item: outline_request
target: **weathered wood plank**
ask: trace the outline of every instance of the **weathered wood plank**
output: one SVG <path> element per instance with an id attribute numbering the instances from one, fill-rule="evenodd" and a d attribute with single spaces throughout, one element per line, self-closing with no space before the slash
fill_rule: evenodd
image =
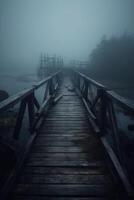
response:
<path id="1" fill-rule="evenodd" d="M 92 162 L 94 161 L 90 162 L 92 161 L 89 162 L 85 160 L 80 159 L 78 160 L 67 160 L 59 159 L 55 160 L 51 158 L 47 158 L 42 160 L 41 159 L 33 161 L 34 160 L 29 160 L 26 164 L 26 166 L 52 166 L 57 167 L 55 166 L 68 167 L 73 167 L 82 166 L 95 167 L 99 167 L 104 166 L 104 163 L 101 161 L 96 161 Z"/>
<path id="2" fill-rule="evenodd" d="M 62 89 L 59 94 L 63 93 L 63 98 L 52 108 L 44 122 L 36 140 L 32 148 L 29 157 L 26 162 L 16 188 L 14 192 L 13 199 L 22 200 L 32 199 L 65 200 L 105 200 L 114 195 L 113 183 L 105 163 L 102 150 L 98 141 L 91 131 L 86 112 L 80 99 L 66 88 L 63 82 Z M 70 85 L 70 80 L 65 79 L 66 83 Z"/>
<path id="3" fill-rule="evenodd" d="M 40 137 L 41 135 L 50 134 L 59 134 L 60 132 L 61 136 L 63 133 L 63 135 L 68 134 L 77 134 L 75 135 L 80 134 L 85 134 L 85 133 L 89 134 L 89 129 L 88 131 L 84 130 L 74 130 L 76 129 L 72 130 L 73 129 L 69 130 L 49 130 L 51 129 L 47 130 L 44 129 L 40 131 Z"/>
<path id="4" fill-rule="evenodd" d="M 62 126 L 60 127 L 68 125 L 72 127 L 73 126 L 77 126 L 75 127 L 80 126 L 82 129 L 83 126 L 87 126 L 87 121 L 80 121 L 82 120 L 76 121 L 66 121 L 68 120 L 62 121 L 64 120 L 60 121 L 61 120 L 57 121 L 47 121 L 46 119 L 45 124 L 45 126 L 52 126 L 50 125 L 57 126 Z"/>
<path id="5" fill-rule="evenodd" d="M 77 161 L 82 160 L 80 161 L 85 160 L 89 160 L 87 161 L 95 160 L 97 159 L 97 156 L 89 152 L 87 153 L 72 153 L 74 152 L 70 153 L 48 153 L 40 152 L 38 153 L 31 153 L 30 158 L 30 162 L 32 159 L 32 161 L 36 160 L 37 162 L 38 160 L 42 161 L 48 158 L 49 160 L 49 158 L 57 160 L 62 160 L 66 161 L 66 160 L 70 162 L 72 160 L 79 160 Z M 100 159 L 100 155 L 98 158 L 99 159 Z"/>
<path id="6" fill-rule="evenodd" d="M 84 132 L 89 132 L 89 127 L 87 126 L 88 127 L 83 127 L 83 129 L 80 127 L 71 127 L 67 126 L 62 128 L 63 127 L 59 128 L 61 127 L 55 127 L 49 126 L 51 127 L 45 127 L 42 129 L 42 133 L 44 131 L 51 131 L 49 130 L 53 131 L 57 130 L 55 131 L 70 131 L 68 130 L 73 131 L 73 130 L 76 131 L 84 131 L 82 132 L 86 131 Z"/>
<path id="7" fill-rule="evenodd" d="M 35 152 L 37 153 L 32 153 L 30 154 L 30 158 L 38 159 L 39 157 L 39 159 L 42 158 L 42 159 L 45 158 L 51 158 L 49 157 L 54 158 L 58 158 L 63 159 L 61 158 L 70 159 L 85 159 L 90 156 L 90 154 L 82 153 L 84 152 L 80 153 L 81 152 L 77 153 L 73 153 L 73 151 L 70 155 L 70 153 L 66 153 L 62 152 L 56 153 L 55 152 L 53 153 L 39 152 L 40 153 Z"/>
<path id="8" fill-rule="evenodd" d="M 79 167 L 80 166 L 74 167 L 42 167 L 44 166 L 38 167 L 30 167 L 32 166 L 28 167 L 29 166 L 25 167 L 23 172 L 25 173 L 23 174 L 31 174 L 29 173 L 36 174 L 46 175 L 50 174 L 53 175 L 51 174 L 57 175 L 55 174 L 71 175 L 69 174 L 76 175 L 95 175 L 100 174 L 105 175 L 103 174 L 108 174 L 108 171 L 105 166 L 100 166 L 96 167 L 98 166 L 93 167 L 95 166 Z"/>
<path id="9" fill-rule="evenodd" d="M 46 141 L 44 144 L 44 141 L 41 141 L 36 143 L 35 142 L 34 147 L 39 146 L 37 147 L 42 146 L 50 146 L 61 147 L 59 146 L 64 147 L 76 146 L 75 141 L 65 141 L 61 143 L 60 141 Z"/>
<path id="10" fill-rule="evenodd" d="M 68 117 L 67 118 L 63 117 L 55 118 L 57 117 L 53 118 L 55 117 L 51 118 L 47 118 L 45 121 L 45 123 L 49 123 L 47 124 L 51 123 L 49 124 L 56 123 L 68 123 L 66 122 L 70 123 L 68 122 L 76 124 L 80 122 L 80 123 L 84 124 L 82 123 L 85 122 L 87 123 L 88 122 L 87 118 L 83 117 L 85 118 L 79 117 L 80 118 L 76 117 L 70 117 L 72 118 Z"/>
<path id="11" fill-rule="evenodd" d="M 83 130 L 88 131 L 89 130 L 89 126 L 85 125 L 86 124 L 82 125 L 70 124 L 66 123 L 68 124 L 60 124 L 62 125 L 58 124 L 52 124 L 54 125 L 50 124 L 46 124 L 45 128 L 42 130 L 50 130 L 50 129 L 51 128 L 51 130 L 55 130 L 56 129 L 57 130 L 61 129 L 59 130 Z M 52 128 L 51 127 L 54 127 Z"/>
<path id="12" fill-rule="evenodd" d="M 78 152 L 76 153 L 81 152 L 85 152 L 83 151 L 88 152 L 88 150 L 83 150 L 82 148 L 74 146 L 70 148 L 67 148 L 63 146 L 62 147 L 60 146 L 61 147 L 57 146 L 59 147 L 49 146 L 50 147 L 46 146 L 48 147 L 42 146 L 40 147 L 36 147 L 38 148 L 34 147 L 31 151 L 31 153 L 39 153 L 43 152 L 50 153 L 63 153 L 61 152 L 65 153 L 66 152 L 71 153 L 75 152 L 73 153 Z"/>
<path id="13" fill-rule="evenodd" d="M 105 185 L 107 184 L 111 184 L 111 180 L 109 176 L 103 175 L 93 175 L 89 174 L 83 175 L 84 174 L 78 175 L 80 174 L 74 175 L 69 175 L 71 174 L 66 175 L 56 174 L 57 175 L 49 174 L 50 175 L 46 174 L 47 175 L 43 176 L 40 174 L 36 174 L 28 173 L 30 174 L 25 174 L 22 176 L 21 177 L 19 181 L 20 184 L 80 184 L 91 185 L 96 184 L 101 185 L 101 184 Z"/>
<path id="14" fill-rule="evenodd" d="M 89 120 L 84 116 L 83 117 L 81 116 L 71 116 L 71 119 L 70 116 L 67 116 L 67 117 L 63 115 L 62 116 L 58 116 L 58 117 L 54 115 L 55 116 L 50 116 L 52 117 L 48 116 L 50 117 L 45 120 L 47 123 L 47 121 L 50 122 L 58 122 L 59 121 L 60 123 L 60 120 L 62 124 L 62 120 L 64 122 L 68 121 L 69 123 L 69 121 L 72 122 L 87 121 Z"/>
<path id="15" fill-rule="evenodd" d="M 37 139 L 53 138 L 57 139 L 64 138 L 77 138 L 75 139 L 80 138 L 88 138 L 90 137 L 89 133 L 87 136 L 87 133 L 81 133 L 77 134 L 73 133 L 69 134 L 63 134 L 59 133 L 55 134 L 57 133 L 53 134 L 45 134 L 47 133 L 38 135 Z"/>
<path id="16" fill-rule="evenodd" d="M 41 196 L 43 195 L 39 196 L 33 196 L 29 195 L 31 196 L 17 196 L 16 199 L 19 200 L 109 200 L 107 198 L 101 197 L 55 197 Z"/>
<path id="17" fill-rule="evenodd" d="M 18 185 L 15 192 L 20 195 L 20 194 L 31 195 L 40 195 L 57 196 L 79 196 L 77 197 L 84 196 L 101 197 L 106 196 L 110 196 L 114 195 L 113 190 L 108 184 L 106 185 L 69 185 L 53 185 L 35 184 L 18 184 Z"/>
<path id="18" fill-rule="evenodd" d="M 48 141 L 53 142 L 57 141 L 62 143 L 62 142 L 77 141 L 78 141 L 78 140 L 82 142 L 84 138 L 86 140 L 90 139 L 88 138 L 90 137 L 84 137 L 84 135 L 78 136 L 75 137 L 75 135 L 73 136 L 69 136 L 71 137 L 66 136 L 56 137 L 53 135 L 53 137 L 49 136 L 45 137 L 47 136 L 38 137 L 36 141 L 37 144 L 38 142 L 41 143 L 50 142 Z"/>

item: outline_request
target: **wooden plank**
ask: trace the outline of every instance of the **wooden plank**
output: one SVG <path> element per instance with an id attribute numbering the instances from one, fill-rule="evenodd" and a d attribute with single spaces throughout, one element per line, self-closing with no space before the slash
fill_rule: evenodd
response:
<path id="1" fill-rule="evenodd" d="M 51 111 L 51 115 L 54 115 L 54 114 L 61 114 L 64 115 L 65 114 L 65 115 L 69 115 L 70 114 L 70 115 L 83 115 L 84 116 L 84 112 L 86 113 L 86 111 L 84 110 L 79 111 L 79 110 L 73 110 L 73 112 L 68 112 L 68 109 L 63 111 L 61 111 L 61 113 L 59 113 L 59 110 L 53 110 Z M 67 112 L 68 112 L 68 113 Z"/>
<path id="2" fill-rule="evenodd" d="M 68 175 L 62 174 L 47 174 L 44 176 L 43 176 L 40 174 L 36 174 L 28 173 L 30 174 L 25 174 L 19 178 L 19 184 L 80 184 L 91 185 L 98 184 L 96 185 L 107 184 L 112 184 L 110 177 L 106 175 L 98 175 L 84 174 L 86 175 L 80 174 L 66 174 Z"/>
<path id="3" fill-rule="evenodd" d="M 74 102 L 75 103 L 69 104 L 69 105 L 68 107 L 68 103 L 65 103 L 61 105 L 60 103 L 59 106 L 54 107 L 53 110 L 53 111 L 58 110 L 58 111 L 67 110 L 68 110 L 70 113 L 72 108 L 74 111 L 80 110 L 81 111 L 85 111 L 85 108 L 82 107 L 82 105 L 78 105 Z"/>
<path id="4" fill-rule="evenodd" d="M 44 160 L 48 158 L 59 160 L 61 160 L 61 159 L 70 161 L 73 160 L 88 160 L 88 161 L 92 159 L 93 161 L 94 157 L 96 158 L 96 156 L 93 155 L 93 154 L 89 152 L 87 153 L 82 153 L 84 152 L 80 153 L 81 152 L 77 153 L 61 153 L 63 152 L 56 153 L 52 153 L 40 152 L 38 153 L 31 153 L 30 158 L 30 160 L 37 160 L 35 161 L 39 160 L 42 161 L 40 160 Z"/>
<path id="5" fill-rule="evenodd" d="M 85 117 L 88 117 L 84 115 L 86 114 L 82 113 L 78 115 L 78 113 L 72 113 L 72 114 L 67 112 L 63 113 L 57 113 L 59 112 L 55 113 L 51 113 L 48 117 L 48 119 L 51 118 L 51 119 L 55 118 L 59 119 L 63 117 L 63 119 L 66 118 L 72 117 L 69 119 L 74 119 L 72 118 L 78 119 L 76 118 L 80 119 L 84 119 L 83 118 L 85 119 Z"/>
<path id="6" fill-rule="evenodd" d="M 68 130 L 73 131 L 73 130 L 76 131 L 87 131 L 88 132 L 89 131 L 89 127 L 88 126 L 86 127 L 80 128 L 82 127 L 66 127 L 68 126 L 64 127 L 63 128 L 61 127 L 60 129 L 60 127 L 55 127 L 57 128 L 53 127 L 49 126 L 51 127 L 44 127 L 43 126 L 42 131 L 49 131 L 49 130 L 53 131 L 57 130 L 55 131 L 61 131 L 61 129 L 62 128 L 62 129 L 62 131 L 70 131 Z"/>
<path id="7" fill-rule="evenodd" d="M 109 200 L 107 198 L 99 197 L 65 197 L 67 196 L 63 197 L 55 197 L 41 196 L 43 195 L 39 196 L 30 196 L 32 195 L 28 196 L 23 196 L 25 195 L 21 196 L 16 196 L 16 199 L 19 200 Z"/>
<path id="8" fill-rule="evenodd" d="M 25 167 L 23 173 L 26 174 L 30 174 L 30 173 L 34 174 L 38 174 L 43 175 L 43 176 L 47 174 L 47 175 L 49 174 L 53 175 L 51 174 L 57 175 L 55 174 L 71 175 L 69 174 L 76 175 L 96 175 L 100 174 L 105 175 L 103 174 L 108 174 L 108 171 L 105 166 L 96 166 L 78 167 L 80 166 L 74 167 L 46 167 L 40 166 L 42 167 L 30 167 L 32 166 L 28 167 L 29 166 Z"/>
<path id="9" fill-rule="evenodd" d="M 35 141 L 34 147 L 45 146 L 51 146 L 52 147 L 53 146 L 58 147 L 62 146 L 60 147 L 67 147 L 76 146 L 76 141 L 75 140 L 73 141 L 65 141 L 61 143 L 60 141 L 46 141 L 44 144 L 44 141 L 37 142 L 37 144 Z"/>
<path id="10" fill-rule="evenodd" d="M 80 120 L 85 119 L 85 115 L 84 114 L 78 115 L 79 114 L 75 114 L 71 113 L 73 114 L 70 113 L 70 114 L 66 112 L 67 113 L 62 114 L 64 113 L 57 113 L 49 115 L 49 118 L 47 119 L 51 118 L 52 119 L 56 118 L 56 119 L 60 120 L 60 118 L 66 119 L 70 118 L 71 119 L 75 118 L 76 119 L 82 119 Z"/>
<path id="11" fill-rule="evenodd" d="M 39 137 L 36 139 L 36 143 L 40 142 L 43 143 L 50 141 L 54 142 L 52 141 L 64 142 L 69 141 L 67 142 L 72 141 L 78 141 L 78 140 L 82 142 L 84 141 L 82 140 L 87 140 L 88 143 L 88 141 L 91 142 L 89 141 L 90 137 L 88 136 L 84 136 L 84 134 L 80 136 L 75 135 L 77 136 L 74 135 L 76 134 L 72 135 L 68 136 L 69 135 L 64 136 L 66 135 L 59 137 L 61 136 L 57 137 L 59 136 L 54 136 L 54 133 L 52 138 L 52 136 L 45 136 L 45 133 L 44 135 Z"/>
<path id="12" fill-rule="evenodd" d="M 72 121 L 62 120 L 63 121 L 59 120 L 55 121 L 54 120 L 48 121 L 47 119 L 44 123 L 44 125 L 50 126 L 51 125 L 55 125 L 53 126 L 57 125 L 62 127 L 63 126 L 69 125 L 72 126 L 85 126 L 86 125 L 87 126 L 88 125 L 87 121 L 82 121 L 84 120 L 75 121 L 77 120 L 74 121 L 70 120 Z"/>
<path id="13" fill-rule="evenodd" d="M 77 134 L 75 137 L 75 134 L 73 135 L 70 134 L 70 136 L 64 134 L 62 135 L 61 133 L 61 137 L 58 137 L 56 133 L 55 135 L 57 136 L 54 136 L 54 134 L 50 134 L 50 136 L 46 136 L 45 133 L 43 136 L 43 134 L 35 141 L 38 142 L 44 142 L 44 143 L 48 141 L 53 141 L 51 142 L 55 141 L 62 142 L 77 141 L 82 142 L 84 144 L 83 140 L 84 142 L 86 139 L 88 143 L 88 140 L 90 143 L 89 138 L 91 137 L 87 137 L 83 134 Z"/>
<path id="14" fill-rule="evenodd" d="M 89 128 L 88 124 L 82 124 L 84 125 L 80 124 L 68 124 L 70 123 L 62 124 L 62 122 L 60 126 L 60 124 L 45 124 L 44 130 L 45 129 L 51 129 L 49 128 L 53 129 L 57 129 L 55 130 L 59 129 L 66 130 L 71 129 L 74 130 L 72 129 L 76 130 L 80 130 L 78 129 L 82 130 L 86 130 L 84 129 L 89 130 Z"/>
<path id="15" fill-rule="evenodd" d="M 101 185 L 112 184 L 110 177 L 105 175 L 86 175 L 70 175 L 57 174 L 55 175 L 51 174 L 43 176 L 39 174 L 37 174 L 39 175 L 30 173 L 28 174 L 24 174 L 19 180 L 19 184 L 77 184 L 94 185 L 94 184 Z"/>
<path id="16" fill-rule="evenodd" d="M 27 161 L 26 166 L 45 166 L 43 167 L 48 166 L 53 166 L 57 167 L 55 166 L 66 167 L 74 167 L 81 166 L 96 167 L 104 166 L 104 163 L 101 161 L 93 161 L 95 162 L 91 161 L 89 162 L 85 160 L 80 159 L 78 160 L 66 160 L 60 159 L 56 160 L 49 158 L 45 158 L 47 159 L 39 160 L 41 159 L 37 160 L 33 161 L 34 160 L 28 160 L 28 163 Z"/>
<path id="17" fill-rule="evenodd" d="M 71 123 L 76 122 L 87 121 L 87 118 L 85 117 L 81 117 L 77 116 L 73 117 L 71 115 L 71 119 L 70 117 L 63 116 L 59 116 L 59 117 L 54 116 L 52 117 L 50 119 L 50 117 L 46 119 L 45 123 L 48 123 L 46 122 L 51 123 L 62 122 L 60 123 L 64 122 L 63 123 L 67 121 L 69 122 L 73 122 Z"/>
<path id="18" fill-rule="evenodd" d="M 59 104 L 55 105 L 57 106 L 53 108 L 56 109 L 63 109 L 61 108 L 65 109 L 64 108 L 66 109 L 68 106 L 73 108 L 77 108 L 84 109 L 82 106 L 82 102 L 81 101 L 79 102 L 78 103 L 77 99 L 74 99 L 71 103 L 71 99 L 70 99 L 67 101 L 63 101 L 64 99 L 64 95 L 62 99 L 63 100 L 60 100 Z"/>
<path id="19" fill-rule="evenodd" d="M 72 136 L 68 137 L 64 137 L 66 136 L 59 138 L 61 137 L 45 137 L 43 134 L 43 136 L 37 139 L 35 143 L 38 144 L 36 143 L 43 144 L 44 144 L 48 142 L 53 142 L 51 143 L 58 142 L 62 142 L 60 143 L 64 142 L 62 143 L 67 142 L 77 142 L 78 140 L 79 144 L 81 142 L 84 146 L 84 142 L 83 141 L 87 139 L 87 144 L 88 142 L 88 138 L 83 135 L 83 139 L 81 134 L 81 136 L 78 136 L 74 137 L 76 136 L 72 137 L 74 136 L 70 137 Z M 90 141 L 89 142 L 90 144 Z"/>
<path id="20" fill-rule="evenodd" d="M 74 130 L 76 129 L 72 130 L 54 130 L 48 129 L 50 130 L 41 130 L 40 132 L 40 136 L 44 136 L 48 134 L 53 134 L 51 135 L 56 134 L 56 135 L 59 134 L 64 135 L 67 134 L 65 135 L 72 134 L 76 134 L 76 136 L 81 134 L 85 135 L 85 133 L 90 134 L 90 130 L 86 131 L 88 130 Z"/>
<path id="21" fill-rule="evenodd" d="M 83 109 L 70 107 L 68 106 L 67 108 L 63 108 L 55 109 L 52 110 L 52 113 L 58 113 L 56 112 L 66 113 L 67 112 L 71 114 L 71 113 L 78 114 L 76 113 L 80 114 L 84 114 L 82 113 L 85 112 L 85 108 L 83 111 Z"/>
<path id="22" fill-rule="evenodd" d="M 55 125 L 59 125 L 63 126 L 64 124 L 64 126 L 68 124 L 69 125 L 77 125 L 81 126 L 84 125 L 88 125 L 88 120 L 84 119 L 86 120 L 77 120 L 79 121 L 74 120 L 76 121 L 72 120 L 67 121 L 66 119 L 64 120 L 63 118 L 62 122 L 60 119 L 56 121 L 55 121 L 51 119 L 51 121 L 46 120 L 44 123 L 44 125 L 48 125 L 51 124 Z"/>
<path id="23" fill-rule="evenodd" d="M 70 117 L 72 118 L 66 117 L 62 117 L 56 118 L 54 115 L 52 118 L 48 118 L 47 116 L 47 120 L 46 118 L 45 123 L 54 123 L 58 122 L 56 123 L 60 122 L 58 123 L 62 122 L 60 123 L 64 122 L 63 123 L 67 121 L 69 122 L 73 122 L 71 123 L 75 122 L 74 123 L 77 122 L 77 123 L 80 122 L 84 121 L 88 121 L 89 120 L 85 117 L 81 118 L 83 117 L 76 117 L 78 116 L 74 117 Z"/>
<path id="24" fill-rule="evenodd" d="M 43 140 L 39 139 L 38 141 L 35 141 L 35 146 L 34 144 L 35 148 L 37 146 L 59 146 L 68 147 L 75 146 L 80 147 L 84 149 L 86 148 L 87 150 L 88 148 L 94 150 L 95 147 L 96 149 L 96 153 L 98 150 L 102 150 L 102 148 L 97 145 L 100 145 L 99 141 L 96 141 L 94 137 L 90 137 L 90 140 L 89 140 L 85 137 L 82 138 L 84 139 L 75 138 L 71 137 L 73 138 L 64 139 L 64 137 L 62 140 L 62 138 L 58 140 L 58 139 L 55 138 L 55 140 L 51 139 L 46 140 L 42 139 Z"/>
<path id="25" fill-rule="evenodd" d="M 90 134 L 87 135 L 87 133 L 83 133 L 75 134 L 76 133 L 63 134 L 65 133 L 61 134 L 62 133 L 49 134 L 45 133 L 45 134 L 38 135 L 37 139 L 41 139 L 45 138 L 43 139 L 48 138 L 52 138 L 53 140 L 53 138 L 57 139 L 57 140 L 61 138 L 61 139 L 64 138 L 77 138 L 75 139 L 80 138 L 78 139 L 83 138 L 87 138 L 85 139 L 90 138 Z"/>
<path id="26" fill-rule="evenodd" d="M 60 114 L 73 114 L 71 115 L 78 114 L 82 114 L 80 115 L 86 114 L 86 110 L 84 109 L 79 110 L 79 109 L 70 108 L 70 111 L 69 109 L 69 105 L 68 108 L 64 109 L 66 108 L 62 109 L 56 109 L 51 111 L 50 115 L 59 113 Z M 72 113 L 72 111 L 73 111 L 73 112 Z M 66 113 L 67 112 L 69 113 Z"/>
<path id="27" fill-rule="evenodd" d="M 59 153 L 61 152 L 66 153 L 64 152 L 73 153 L 78 152 L 76 153 L 81 152 L 88 152 L 88 150 L 83 150 L 81 147 L 71 146 L 71 148 L 67 148 L 63 146 L 64 147 L 59 146 L 61 147 L 57 146 L 59 147 L 48 146 L 50 147 L 47 146 L 47 147 L 42 146 L 40 147 L 34 148 L 36 147 L 32 148 L 31 153 L 35 153 L 33 152 L 38 153 L 39 151 L 39 153 L 43 152 L 50 153 L 54 153 L 52 152 L 56 153 L 60 152 Z"/>
<path id="28" fill-rule="evenodd" d="M 68 185 L 52 185 L 34 184 L 18 184 L 18 185 L 15 192 L 20 195 L 20 194 L 31 195 L 40 195 L 57 196 L 79 196 L 77 197 L 83 196 L 87 197 L 88 196 L 97 197 L 109 196 L 111 197 L 112 193 L 114 196 L 114 192 L 112 188 L 108 185 L 72 185 L 74 184 Z"/>

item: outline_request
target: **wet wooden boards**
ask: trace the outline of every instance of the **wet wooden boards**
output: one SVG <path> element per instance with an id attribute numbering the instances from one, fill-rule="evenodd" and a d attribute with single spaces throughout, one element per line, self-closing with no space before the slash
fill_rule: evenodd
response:
<path id="1" fill-rule="evenodd" d="M 114 197 L 116 193 L 111 177 L 106 166 L 101 146 L 99 141 L 90 130 L 90 126 L 86 114 L 87 114 L 81 101 L 76 95 L 72 87 L 71 82 L 67 77 L 63 82 L 63 83 L 59 92 L 63 97 L 49 112 L 47 117 L 44 122 L 40 132 L 35 142 L 32 147 L 31 152 L 22 172 L 12 195 L 11 199 L 22 200 L 44 200 L 42 199 L 51 200 L 98 200 L 115 199 Z"/>

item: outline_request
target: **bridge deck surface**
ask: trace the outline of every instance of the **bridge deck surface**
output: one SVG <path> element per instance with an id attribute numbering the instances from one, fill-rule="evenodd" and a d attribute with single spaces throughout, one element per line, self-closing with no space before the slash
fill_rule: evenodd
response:
<path id="1" fill-rule="evenodd" d="M 81 101 L 72 89 L 71 81 L 66 77 L 60 89 L 60 94 L 63 93 L 63 98 L 54 106 L 50 110 L 44 122 L 40 132 L 35 141 L 32 147 L 29 157 L 26 162 L 23 170 L 17 183 L 16 188 L 13 193 L 13 199 L 22 200 L 31 200 L 48 199 L 55 200 L 59 199 L 86 200 L 88 199 L 93 200 L 114 198 L 114 189 L 112 179 L 104 161 L 104 154 L 100 143 L 91 130 L 85 109 Z"/>

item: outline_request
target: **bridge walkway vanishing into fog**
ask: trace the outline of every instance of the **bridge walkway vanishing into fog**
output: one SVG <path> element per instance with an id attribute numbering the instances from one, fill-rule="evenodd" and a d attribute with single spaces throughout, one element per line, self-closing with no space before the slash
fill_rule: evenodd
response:
<path id="1" fill-rule="evenodd" d="M 14 97 L 0 104 L 0 110 L 4 110 L 21 100 L 21 103 L 18 118 L 13 137 L 17 141 L 19 137 L 18 132 L 20 131 L 22 120 L 23 119 L 26 105 L 28 106 L 30 130 L 31 136 L 20 155 L 16 165 L 1 191 L 1 199 L 5 199 L 28 200 L 50 199 L 57 200 L 76 200 L 93 200 L 120 199 L 133 198 L 133 190 L 126 169 L 123 164 L 119 140 L 115 124 L 116 124 L 113 108 L 110 99 L 114 98 L 112 93 L 109 93 L 109 105 L 106 99 L 107 90 L 100 84 L 88 78 L 84 75 L 77 72 L 68 73 L 62 76 L 60 72 L 52 76 L 47 78 L 29 90 L 19 94 L 16 98 Z M 112 130 L 115 143 L 115 151 L 108 142 L 106 135 L 107 117 L 111 120 L 111 127 L 107 126 Z M 40 107 L 35 95 L 35 90 L 47 83 L 45 89 L 44 102 Z M 132 110 L 132 106 L 122 101 L 116 96 L 116 101 L 125 109 Z M 91 95 L 95 95 L 94 101 L 91 106 Z M 35 110 L 34 105 L 37 108 L 36 115 Z M 95 87 L 94 91 L 91 86 Z M 94 92 L 96 87 L 97 93 Z M 91 89 L 94 93 L 91 94 Z M 108 107 L 108 114 L 106 105 Z M 61 76 L 63 77 L 61 81 Z"/>
<path id="2" fill-rule="evenodd" d="M 85 109 L 77 95 L 72 91 L 72 86 L 69 79 L 65 79 L 59 92 L 64 95 L 61 100 L 50 110 L 47 117 L 44 121 L 37 138 L 32 147 L 29 156 L 14 192 L 15 196 L 13 199 L 22 199 L 26 200 L 35 198 L 35 196 L 39 199 L 51 196 L 55 199 L 59 197 L 71 197 L 75 196 L 77 200 L 79 196 L 84 197 L 90 196 L 91 197 L 105 197 L 114 195 L 113 189 L 114 190 L 111 178 L 106 167 L 100 143 L 95 137 L 90 128 Z"/>

